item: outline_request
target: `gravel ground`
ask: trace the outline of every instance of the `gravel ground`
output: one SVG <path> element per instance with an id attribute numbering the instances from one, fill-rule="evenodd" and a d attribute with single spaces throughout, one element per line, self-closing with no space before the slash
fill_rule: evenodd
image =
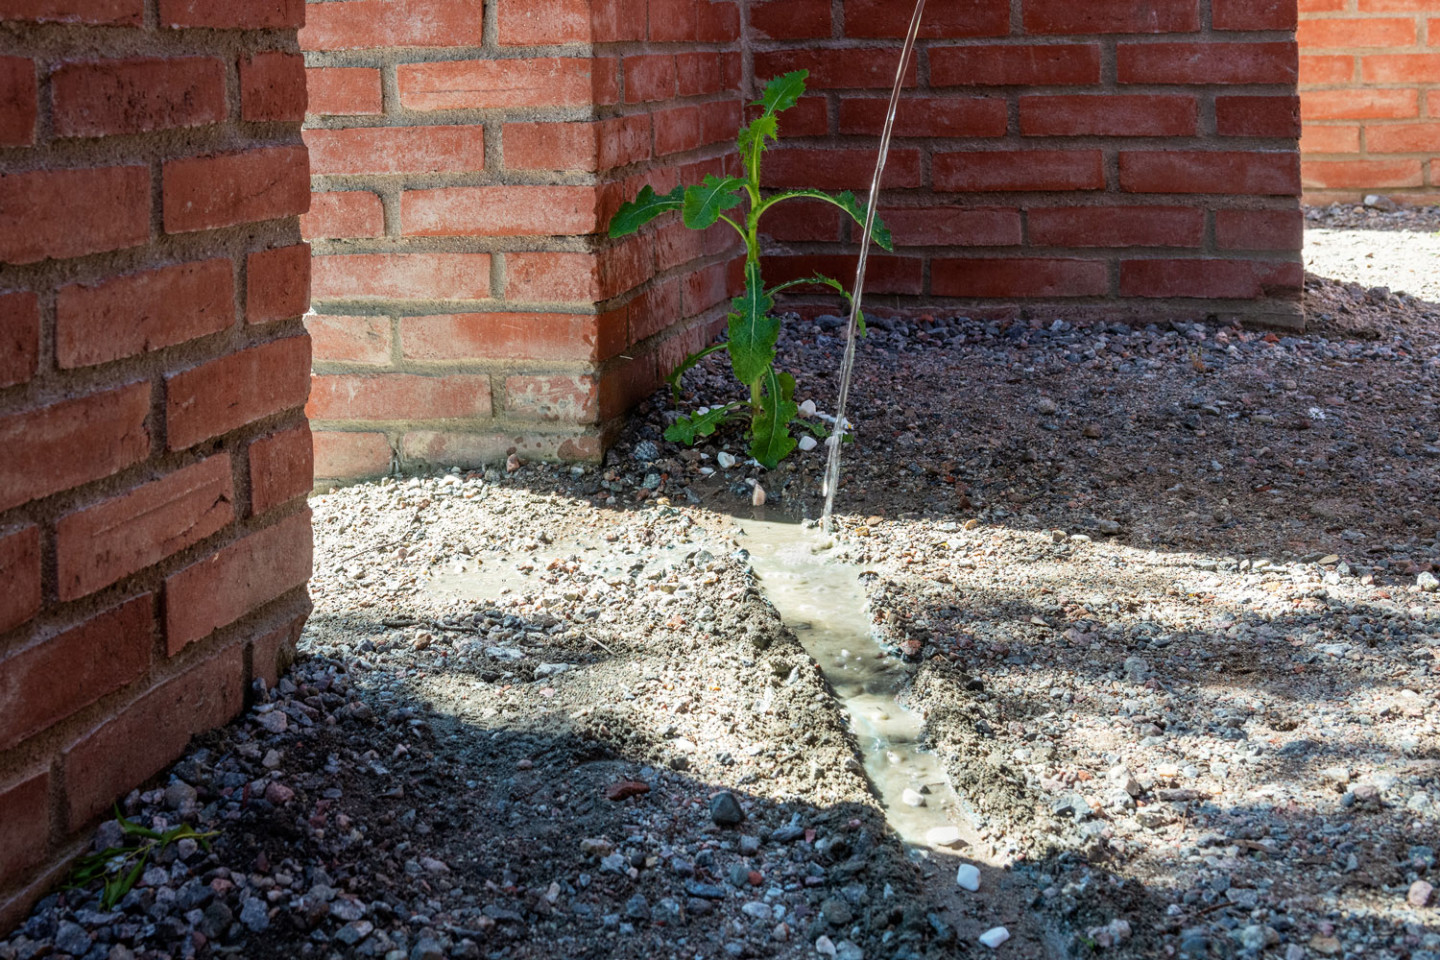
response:
<path id="1" fill-rule="evenodd" d="M 1185 325 L 1146 327 L 879 321 L 862 353 L 834 555 L 864 571 L 875 635 L 916 671 L 910 694 L 986 848 L 964 851 L 982 867 L 982 893 L 956 895 L 951 864 L 907 858 L 858 771 L 856 748 L 836 701 L 749 569 L 740 529 L 761 486 L 771 515 L 816 516 L 821 450 L 768 473 L 744 461 L 736 432 L 684 451 L 660 438 L 674 405 L 659 395 L 641 409 L 601 471 L 534 466 L 368 484 L 316 497 L 316 609 L 291 676 L 122 808 L 147 825 L 187 822 L 220 832 L 210 848 L 167 850 L 114 911 L 101 911 L 93 889 L 50 896 L 0 948 L 0 957 L 445 957 L 939 957 L 989 954 L 976 933 L 1002 923 L 1014 934 L 996 956 L 1078 956 L 1440 959 L 1436 850 L 1440 843 L 1440 521 L 1435 480 L 1440 462 L 1440 315 L 1422 300 L 1312 277 L 1306 287 L 1316 328 L 1303 338 Z M 781 360 L 822 408 L 835 393 L 836 320 L 789 323 Z M 682 408 L 730 399 L 727 370 L 706 363 L 686 376 Z"/>
<path id="2" fill-rule="evenodd" d="M 1368 207 L 1336 206 L 1307 210 L 1306 265 L 1311 274 L 1370 287 L 1383 287 L 1434 302 L 1440 302 L 1440 207 L 1408 208 L 1387 212 Z"/>

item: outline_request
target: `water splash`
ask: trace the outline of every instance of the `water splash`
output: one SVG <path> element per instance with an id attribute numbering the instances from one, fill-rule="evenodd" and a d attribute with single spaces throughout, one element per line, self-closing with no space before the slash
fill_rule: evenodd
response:
<path id="1" fill-rule="evenodd" d="M 836 433 L 829 449 L 823 491 L 825 499 L 822 524 L 826 530 L 833 528 L 833 514 L 841 467 L 841 458 L 848 402 L 854 367 L 866 272 L 883 177 L 888 159 L 895 121 L 904 80 L 913 57 L 927 0 L 917 0 L 902 52 L 881 137 L 879 152 L 870 190 L 853 293 L 852 307 L 847 328 L 846 344 L 841 369 L 841 385 L 836 414 Z"/>

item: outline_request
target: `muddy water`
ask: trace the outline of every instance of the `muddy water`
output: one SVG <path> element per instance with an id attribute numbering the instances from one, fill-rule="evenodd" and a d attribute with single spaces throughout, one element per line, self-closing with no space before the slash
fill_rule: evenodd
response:
<path id="1" fill-rule="evenodd" d="M 746 535 L 739 541 L 749 552 L 763 590 L 816 662 L 849 713 L 852 729 L 862 750 L 867 774 L 885 806 L 892 826 L 911 849 L 956 854 L 977 841 L 937 757 L 923 747 L 923 720 L 896 700 L 910 679 L 905 663 L 886 653 L 872 637 L 866 597 L 858 568 L 832 561 L 823 547 L 828 540 L 818 529 L 757 518 L 739 523 Z"/>

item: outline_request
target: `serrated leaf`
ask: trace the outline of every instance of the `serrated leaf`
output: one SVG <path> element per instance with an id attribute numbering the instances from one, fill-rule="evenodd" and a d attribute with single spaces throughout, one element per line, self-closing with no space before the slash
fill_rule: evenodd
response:
<path id="1" fill-rule="evenodd" d="M 765 202 L 767 207 L 790 199 L 815 199 L 825 201 L 839 208 L 851 216 L 854 221 L 863 228 L 867 211 L 852 191 L 845 191 L 839 194 L 832 194 L 818 190 L 795 190 L 776 195 Z M 894 249 L 892 233 L 877 213 L 872 232 L 872 241 L 889 253 Z"/>
<path id="2" fill-rule="evenodd" d="M 685 188 L 682 215 L 686 227 L 693 229 L 705 229 L 715 224 L 723 211 L 739 206 L 744 201 L 735 191 L 742 189 L 746 186 L 746 181 L 739 178 L 721 178 L 707 174 L 702 185 Z"/>
<path id="3" fill-rule="evenodd" d="M 764 152 L 768 141 L 778 141 L 779 127 L 777 117 L 766 113 L 741 129 L 738 140 L 738 144 L 744 166 L 748 170 L 753 170 L 759 155 Z"/>
<path id="4" fill-rule="evenodd" d="M 666 430 L 664 436 L 668 441 L 693 445 L 698 438 L 712 435 L 725 420 L 734 412 L 736 405 L 732 404 L 712 409 L 703 415 L 683 416 Z"/>
<path id="5" fill-rule="evenodd" d="M 837 280 L 818 273 L 810 277 L 789 281 L 769 291 L 772 296 L 794 287 L 809 285 L 825 286 L 837 291 L 853 308 L 854 302 L 853 295 Z M 857 331 L 861 337 L 866 337 L 868 333 L 865 317 L 863 311 L 857 313 Z"/>
<path id="6" fill-rule="evenodd" d="M 801 69 L 773 79 L 768 83 L 760 100 L 755 101 L 753 105 L 764 107 L 767 114 L 773 114 L 793 108 L 804 93 L 806 88 L 805 82 L 809 75 L 808 70 Z"/>
<path id="7" fill-rule="evenodd" d="M 746 292 L 732 301 L 733 312 L 729 315 L 729 350 L 735 375 L 743 384 L 750 385 L 757 383 L 773 363 L 781 322 L 770 315 L 775 300 L 765 291 L 759 264 L 752 261 L 746 265 Z"/>
<path id="8" fill-rule="evenodd" d="M 765 374 L 765 388 L 761 406 L 752 423 L 751 456 L 768 469 L 773 469 L 799 445 L 790 433 L 789 425 L 798 415 L 799 409 L 793 400 L 794 380 L 787 374 L 779 374 L 771 367 Z M 788 388 L 791 398 L 785 397 Z M 789 378 L 788 386 L 782 379 Z"/>
<path id="9" fill-rule="evenodd" d="M 633 234 L 650 221 L 668 212 L 681 209 L 683 205 L 685 191 L 684 187 L 677 187 L 669 194 L 659 195 L 647 184 L 634 201 L 623 203 L 611 221 L 609 232 L 610 238 L 618 238 Z"/>
<path id="10" fill-rule="evenodd" d="M 671 386 L 673 396 L 678 402 L 681 388 L 681 381 L 685 373 L 692 369 L 707 356 L 723 350 L 728 350 L 728 343 L 717 343 L 686 358 L 667 378 Z"/>

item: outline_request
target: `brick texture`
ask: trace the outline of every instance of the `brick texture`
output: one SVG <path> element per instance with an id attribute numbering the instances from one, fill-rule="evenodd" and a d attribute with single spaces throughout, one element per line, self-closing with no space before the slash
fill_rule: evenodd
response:
<path id="1" fill-rule="evenodd" d="M 73 851 L 96 816 L 178 756 L 191 737 L 235 716 L 255 675 L 273 682 L 308 614 L 309 518 L 299 498 L 309 486 L 311 449 L 303 410 L 309 387 L 308 309 L 309 257 L 298 220 L 309 204 L 309 169 L 302 134 L 306 72 L 296 33 L 307 9 L 301 0 L 8 0 L 0 4 L 8 54 L 0 58 L 0 396 L 0 711 L 0 900 L 7 923 L 65 873 L 58 856 Z"/>
<path id="2" fill-rule="evenodd" d="M 1440 204 L 1440 20 L 1435 3 L 1424 0 L 1340 0 L 1328 3 L 1301 3 L 1298 37 L 1302 50 L 1300 76 L 1304 194 L 1312 202 L 1355 202 L 1372 193 L 1387 194 L 1403 202 Z"/>

